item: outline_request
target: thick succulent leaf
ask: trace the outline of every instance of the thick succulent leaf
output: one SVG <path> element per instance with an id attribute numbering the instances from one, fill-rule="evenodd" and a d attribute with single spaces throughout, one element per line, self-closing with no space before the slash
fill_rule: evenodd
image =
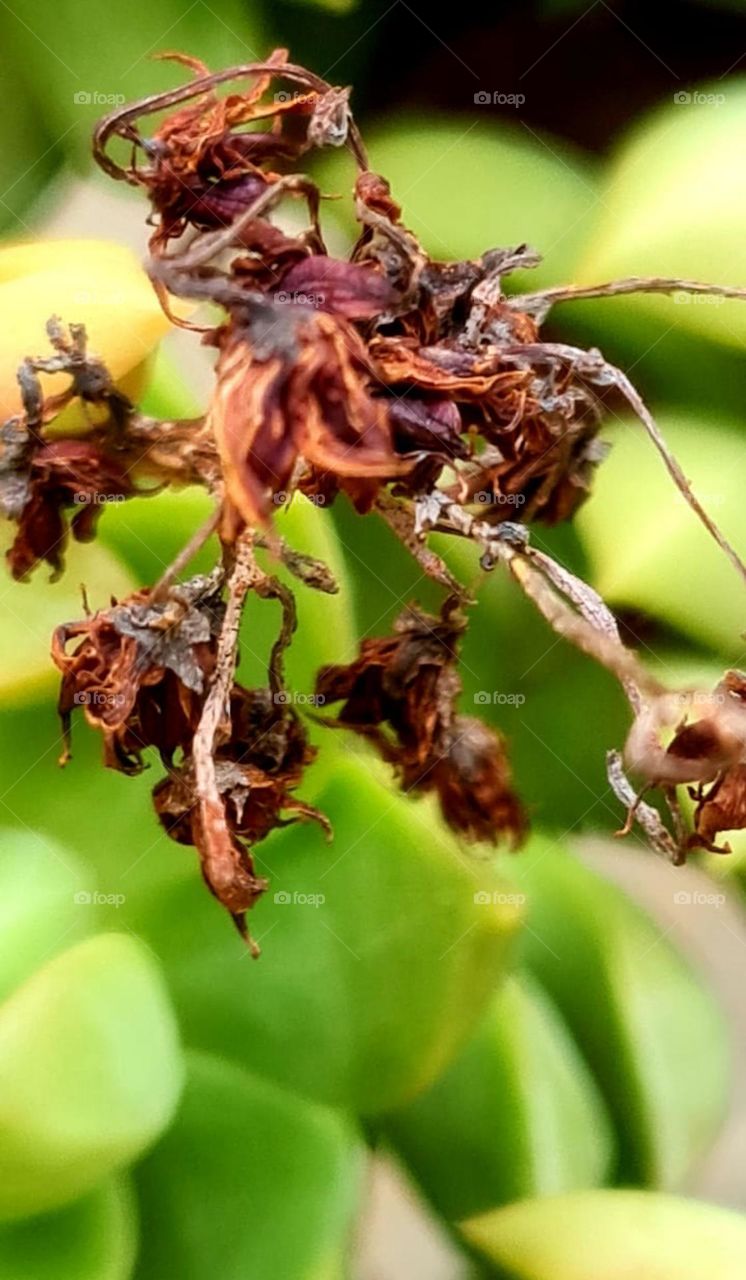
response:
<path id="1" fill-rule="evenodd" d="M 54 838 L 41 836 L 31 831 L 2 828 L 0 834 L 0 1000 L 4 999 L 43 962 L 87 932 L 90 925 L 90 912 L 81 911 L 81 906 L 92 899 L 91 878 L 75 856 Z"/>
<path id="2" fill-rule="evenodd" d="M 137 1229 L 134 1200 L 129 1184 L 121 1179 L 112 1179 L 73 1204 L 52 1212 L 0 1226 L 0 1275 L 5 1280 L 129 1280 L 133 1273 L 137 1243 Z"/>
<path id="3" fill-rule="evenodd" d="M 746 615 L 742 583 L 728 560 L 707 533 L 669 477 L 649 439 L 634 424 L 626 422 L 614 428 L 612 451 L 598 472 L 592 496 L 577 516 L 577 525 L 592 567 L 592 581 L 610 605 L 640 610 L 675 627 L 694 640 L 713 646 L 736 659 L 742 654 Z M 659 425 L 701 502 L 726 533 L 742 556 L 746 558 L 746 514 L 742 491 L 743 439 L 733 425 L 672 411 L 659 415 Z"/>
<path id="4" fill-rule="evenodd" d="M 527 927 L 522 936 L 522 957 L 556 1001 L 592 1069 L 616 1123 L 620 1147 L 619 1174 L 622 1178 L 674 1189 L 715 1134 L 722 1120 L 727 1097 L 729 1052 L 720 1010 L 703 984 L 655 924 L 617 888 L 600 878 L 550 840 L 536 836 L 521 856 L 506 868 L 527 896 Z"/>
<path id="5" fill-rule="evenodd" d="M 746 1253 L 746 1218 L 721 1207 L 667 1195 L 635 1190 L 596 1190 L 538 1200 L 527 1200 L 465 1223 L 463 1230 L 467 1240 L 491 1261 L 505 1280 L 626 1280 L 637 1277 L 651 1280 L 742 1280 Z"/>
<path id="6" fill-rule="evenodd" d="M 0 308 L 9 321 L 0 330 L 0 420 L 20 411 L 21 404 L 16 372 L 24 357 L 48 356 L 51 352 L 45 330 L 46 321 L 54 314 L 66 322 L 84 323 L 87 331 L 90 352 L 104 360 L 114 380 L 136 399 L 141 389 L 148 356 L 170 327 L 146 275 L 131 250 L 111 242 L 79 239 L 36 242 L 5 246 L 0 251 Z M 61 375 L 43 375 L 42 383 L 48 395 L 65 389 L 70 379 Z M 86 425 L 80 406 L 65 411 L 67 425 Z"/>
<path id="7" fill-rule="evenodd" d="M 127 913 L 134 896 L 154 879 L 181 874 L 193 855 L 170 841 L 155 820 L 150 794 L 158 773 L 158 765 L 134 779 L 103 768 L 101 737 L 86 726 L 80 715 L 73 726 L 73 760 L 62 770 L 57 763 L 62 747 L 53 682 L 44 698 L 4 709 L 0 721 L 0 765 L 5 787 L 0 809 L 3 824 L 21 831 L 33 830 L 42 842 L 59 841 L 86 865 L 87 888 L 97 892 L 97 898 L 80 910 L 88 928 L 120 928 L 127 924 Z M 48 921 L 51 942 L 54 925 Z"/>
<path id="8" fill-rule="evenodd" d="M 160 974 L 145 946 L 129 936 L 108 934 L 82 941 L 38 970 L 0 1009 L 0 1126 L 4 1135 L 0 1155 L 0 1217 L 11 1219 L 65 1205 L 97 1185 L 106 1176 L 135 1159 L 169 1123 L 180 1094 L 183 1068 L 176 1029 Z"/>
<path id="9" fill-rule="evenodd" d="M 656 275 L 740 285 L 746 281 L 746 249 L 742 232 L 746 206 L 746 80 L 742 76 L 674 92 L 670 102 L 653 117 L 644 119 L 622 148 L 600 192 L 603 210 L 574 276 L 579 282 L 594 283 L 630 275 Z M 632 299 L 605 300 L 593 309 L 602 324 L 630 328 L 652 318 L 657 332 L 672 326 L 741 350 L 746 332 L 746 303 L 715 298 L 665 298 L 640 295 Z"/>
<path id="10" fill-rule="evenodd" d="M 334 823 L 335 840 L 328 845 L 315 825 L 297 825 L 272 837 L 256 851 L 258 870 L 271 878 L 270 890 L 253 911 L 250 924 L 266 954 L 255 965 L 195 873 L 141 899 L 142 915 L 132 922 L 164 963 L 188 1044 L 221 1053 L 306 1095 L 368 1113 L 396 1106 L 431 1082 L 464 1040 L 486 1004 L 518 921 L 519 910 L 512 904 L 481 905 L 474 893 L 496 893 L 500 887 L 489 868 L 465 855 L 439 825 L 431 806 L 408 802 L 374 779 L 366 764 L 350 760 L 354 744 L 329 732 L 328 750 L 335 753 L 335 778 L 314 800 Z"/>
<path id="11" fill-rule="evenodd" d="M 594 169 L 586 158 L 555 138 L 541 138 L 517 124 L 494 123 L 491 104 L 477 104 L 467 117 L 408 118 L 406 123 L 387 123 L 367 133 L 371 167 L 389 179 L 394 197 L 403 205 L 403 221 L 412 229 L 435 259 L 475 259 L 491 248 L 528 243 L 544 256 L 539 268 L 512 277 L 530 289 L 545 283 L 564 283 L 597 216 L 597 181 Z M 350 184 L 349 171 L 339 159 L 334 169 L 324 171 L 324 189 L 346 192 Z"/>
<path id="12" fill-rule="evenodd" d="M 363 1147 L 349 1122 L 342 1115 L 296 1097 L 232 1065 L 206 1055 L 191 1055 L 186 1090 L 174 1124 L 136 1172 L 142 1227 L 142 1245 L 136 1273 L 137 1280 L 160 1280 L 170 1274 L 185 1280 L 201 1280 L 211 1274 L 229 1280 L 342 1280 L 352 1224 L 362 1187 Z"/>
<path id="13" fill-rule="evenodd" d="M 433 1087 L 386 1121 L 386 1131 L 432 1203 L 447 1219 L 458 1220 L 514 1200 L 601 1185 L 609 1171 L 614 1143 L 608 1117 L 590 1072 L 557 1011 L 542 989 L 523 973 L 508 979 L 493 999 L 475 1035 Z"/>
<path id="14" fill-rule="evenodd" d="M 39 195 L 59 164 L 61 148 L 44 130 L 34 110 L 18 67 L 6 56 L 3 68 L 4 108 L 0 125 L 0 189 L 2 196 L 0 203 L 0 232 L 15 236 L 28 232 L 28 209 Z"/>
<path id="15" fill-rule="evenodd" d="M 134 589 L 134 582 L 118 559 L 100 545 L 75 543 L 71 539 L 66 554 L 66 572 L 59 582 L 50 585 L 47 565 L 38 566 L 30 582 L 12 582 L 4 564 L 0 567 L 0 689 L 6 704 L 26 700 L 42 691 L 53 699 L 58 677 L 49 654 L 52 632 L 56 626 L 80 617 L 83 612 L 81 582 L 85 586 L 91 608 L 107 607 L 111 594 L 124 596 Z M 14 527 L 3 520 L 0 524 L 0 548 L 10 547 Z M 111 514 L 104 510 L 103 521 Z M 16 780 L 11 772 L 9 783 Z"/>

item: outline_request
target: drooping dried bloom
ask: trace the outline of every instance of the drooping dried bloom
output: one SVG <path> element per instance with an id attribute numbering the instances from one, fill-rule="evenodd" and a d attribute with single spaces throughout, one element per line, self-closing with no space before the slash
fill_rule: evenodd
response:
<path id="1" fill-rule="evenodd" d="M 269 302 L 241 325 L 231 322 L 216 337 L 220 348 L 216 390 L 208 416 L 223 465 L 229 502 L 246 525 L 267 522 L 275 502 L 286 502 L 298 461 L 302 458 L 322 479 L 328 472 L 360 507 L 369 506 L 382 480 L 390 479 L 408 468 L 394 453 L 384 404 L 372 395 L 365 348 L 345 320 L 301 306 Z"/>
<path id="2" fill-rule="evenodd" d="M 38 444 L 26 453 L 20 468 L 4 473 L 6 495 L 11 488 L 10 500 L 0 498 L 3 514 L 17 521 L 18 531 L 7 557 L 14 578 L 24 580 L 40 561 L 46 561 L 53 570 L 53 580 L 62 573 L 68 533 L 67 512 L 72 512 L 69 529 L 76 541 L 90 541 L 95 535 L 96 522 L 105 504 L 122 500 L 136 492 L 132 481 L 116 458 L 107 455 L 94 443 L 82 440 L 58 440 Z"/>
<path id="3" fill-rule="evenodd" d="M 59 627 L 53 636 L 52 657 L 63 674 L 59 702 L 65 740 L 68 745 L 72 711 L 81 706 L 89 724 L 103 732 L 105 765 L 129 774 L 142 771 L 144 749 L 155 746 L 163 762 L 170 767 L 177 751 L 187 748 L 196 729 L 208 680 L 214 668 L 216 642 L 223 614 L 219 578 L 198 578 L 180 588 L 173 590 L 163 602 L 151 602 L 147 589 L 83 620 Z M 79 641 L 71 653 L 68 649 L 72 641 Z"/>
<path id="4" fill-rule="evenodd" d="M 462 684 L 456 668 L 459 642 L 467 622 L 449 600 L 438 620 L 410 607 L 396 622 L 394 636 L 363 640 L 357 660 L 346 666 L 331 666 L 320 670 L 315 691 L 328 703 L 345 701 L 336 723 L 371 738 L 385 760 L 396 767 L 404 791 L 437 792 L 445 820 L 470 840 L 495 840 L 503 836 L 516 843 L 525 829 L 524 814 L 511 786 L 511 777 L 502 741 L 494 731 L 476 719 L 457 714 L 456 705 Z"/>
<path id="5" fill-rule="evenodd" d="M 300 818 L 313 818 L 329 830 L 324 815 L 292 794 L 315 755 L 307 740 L 305 730 L 293 708 L 277 703 L 270 689 L 245 689 L 235 685 L 231 697 L 229 738 L 215 753 L 215 775 L 221 807 L 205 819 L 192 758 L 161 781 L 154 790 L 154 803 L 159 819 L 170 836 L 181 843 L 198 847 L 203 874 L 210 890 L 227 909 L 243 932 L 243 916 L 268 885 L 256 872 L 250 849 L 274 830 Z"/>

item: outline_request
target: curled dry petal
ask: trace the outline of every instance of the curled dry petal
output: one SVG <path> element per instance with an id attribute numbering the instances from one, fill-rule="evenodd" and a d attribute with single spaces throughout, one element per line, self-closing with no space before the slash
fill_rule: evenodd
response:
<path id="1" fill-rule="evenodd" d="M 494 841 L 503 836 L 516 844 L 525 832 L 524 814 L 511 785 L 511 774 L 500 736 L 476 719 L 458 715 L 455 706 L 462 686 L 456 668 L 459 640 L 466 622 L 449 601 L 439 619 L 411 609 L 399 618 L 394 636 L 362 641 L 358 658 L 347 666 L 326 667 L 319 672 L 316 687 L 327 703 L 345 701 L 336 723 L 369 737 L 386 760 L 396 767 L 404 791 L 436 791 L 447 823 L 467 839 Z"/>
<path id="2" fill-rule="evenodd" d="M 277 304 L 242 329 L 229 324 L 221 333 L 217 386 L 208 417 L 221 455 L 229 499 L 248 525 L 268 522 L 274 499 L 287 493 L 297 460 L 301 458 L 321 473 L 332 473 L 360 506 L 370 505 L 382 481 L 407 471 L 409 465 L 394 454 L 386 405 L 371 393 L 365 349 L 358 335 L 341 318 Z"/>

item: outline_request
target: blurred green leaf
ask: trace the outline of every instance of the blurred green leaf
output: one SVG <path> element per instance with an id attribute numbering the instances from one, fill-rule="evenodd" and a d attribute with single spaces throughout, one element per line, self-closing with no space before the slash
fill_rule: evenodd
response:
<path id="1" fill-rule="evenodd" d="M 732 566 L 705 530 L 668 475 L 651 441 L 632 423 L 626 422 L 613 431 L 613 449 L 598 471 L 591 497 L 577 516 L 577 526 L 591 563 L 593 583 L 611 606 L 635 608 L 661 618 L 695 640 L 706 643 L 736 658 L 743 653 L 742 637 L 746 624 L 742 583 Z M 725 423 L 669 412 L 658 415 L 660 428 L 702 504 L 742 554 L 746 557 L 746 510 L 743 503 L 741 474 L 744 448 L 743 437 Z"/>
<path id="2" fill-rule="evenodd" d="M 199 57 L 214 69 L 263 58 L 269 50 L 259 30 L 258 9 L 236 0 L 223 0 L 219 12 L 201 0 L 185 7 L 179 0 L 133 0 L 125 7 L 111 7 L 105 11 L 93 0 L 41 0 L 23 17 L 6 5 L 0 11 L 0 33 L 7 56 L 26 66 L 37 110 L 53 138 L 60 138 L 68 152 L 88 162 L 91 130 L 96 120 L 124 102 L 171 88 L 190 77 L 181 67 L 152 61 L 155 54 L 176 49 Z"/>
<path id="3" fill-rule="evenodd" d="M 92 879 L 70 851 L 53 838 L 45 838 L 31 830 L 0 829 L 0 1001 L 4 998 L 43 962 L 88 931 L 90 924 L 75 898 L 79 893 L 91 895 Z"/>
<path id="4" fill-rule="evenodd" d="M 619 816 L 606 798 L 605 754 L 610 745 L 623 742 L 629 727 L 629 706 L 614 677 L 557 636 L 502 566 L 487 575 L 478 570 L 478 549 L 454 538 L 434 537 L 432 543 L 462 580 L 475 586 L 476 604 L 469 612 L 469 628 L 463 642 L 460 669 L 464 687 L 462 702 L 465 710 L 492 723 L 506 738 L 516 786 L 535 825 L 563 831 L 583 825 L 597 829 L 617 825 Z M 587 573 L 574 529 L 533 529 L 532 544 L 575 572 Z M 571 731 L 580 724 L 583 732 Z"/>
<path id="5" fill-rule="evenodd" d="M 182 1084 L 182 1065 L 176 1030 L 160 975 L 145 947 L 133 938 L 110 934 L 83 941 L 45 965 L 11 996 L 0 1010 L 0 1126 L 4 1134 L 0 1155 L 0 1218 L 13 1218 L 62 1206 L 88 1191 L 113 1171 L 130 1162 L 158 1136 L 173 1114 Z"/>
<path id="6" fill-rule="evenodd" d="M 163 419 L 195 417 L 204 411 L 196 393 L 186 379 L 182 367 L 184 355 L 172 355 L 167 341 L 163 341 L 158 348 L 145 392 L 138 402 L 138 407 L 142 413 Z M 197 341 L 196 335 L 193 340 Z"/>
<path id="7" fill-rule="evenodd" d="M 62 1209 L 30 1219 L 0 1226 L 0 1275 L 5 1280 L 129 1280 L 134 1265 L 137 1242 L 137 1228 L 133 1198 L 128 1184 L 120 1179 L 108 1181 L 84 1198 Z"/>
<path id="8" fill-rule="evenodd" d="M 353 1128 L 343 1116 L 302 1100 L 225 1062 L 203 1055 L 190 1055 L 190 1069 L 182 1104 L 172 1127 L 137 1171 L 142 1224 L 142 1246 L 136 1280 L 160 1280 L 172 1274 L 182 1280 L 199 1280 L 212 1275 L 228 1280 L 343 1280 L 352 1222 L 361 1191 L 363 1152 Z"/>
<path id="9" fill-rule="evenodd" d="M 746 79 L 738 77 L 672 91 L 672 101 L 639 123 L 623 146 L 600 192 L 603 210 L 574 276 L 578 281 L 595 283 L 629 275 L 656 275 L 740 285 L 746 281 L 746 243 L 742 234 L 746 207 Z M 678 295 L 668 298 L 640 295 L 631 299 L 605 300 L 593 309 L 608 325 L 630 329 L 651 318 L 657 334 L 671 326 L 742 350 L 746 335 L 746 302 Z"/>
<path id="10" fill-rule="evenodd" d="M 66 557 L 67 565 L 64 578 L 51 585 L 49 581 L 49 572 L 46 566 L 39 567 L 29 583 L 11 582 L 6 575 L 0 593 L 0 690 L 6 703 L 28 698 L 42 690 L 53 696 L 58 677 L 49 654 L 52 632 L 57 625 L 79 618 L 83 612 L 80 584 L 84 583 L 92 609 L 106 606 L 112 593 L 122 597 L 133 589 L 132 580 L 118 560 L 99 545 L 71 543 Z M 6 547 L 11 539 L 10 525 L 3 520 L 0 537 Z"/>
<path id="11" fill-rule="evenodd" d="M 609 1170 L 614 1143 L 609 1121 L 594 1081 L 553 1004 L 535 982 L 522 973 L 508 979 L 494 998 L 474 1037 L 432 1088 L 386 1122 L 386 1132 L 436 1208 L 448 1219 L 458 1220 L 517 1199 L 558 1193 L 602 1184 Z"/>
<path id="12" fill-rule="evenodd" d="M 53 688 L 44 699 L 4 710 L 0 722 L 0 769 L 5 783 L 0 808 L 3 823 L 23 831 L 31 828 L 43 842 L 59 841 L 85 864 L 89 887 L 106 896 L 87 910 L 93 928 L 117 926 L 127 921 L 128 908 L 152 881 L 180 874 L 192 855 L 169 840 L 155 819 L 149 792 L 160 775 L 157 768 L 132 778 L 103 768 L 101 736 L 90 729 L 79 716 L 73 728 L 73 758 L 64 770 L 57 763 L 62 744 Z M 114 895 L 126 895 L 126 902 L 112 905 L 107 899 Z"/>
<path id="13" fill-rule="evenodd" d="M 371 167 L 389 179 L 394 197 L 403 205 L 403 219 L 436 259 L 477 258 L 490 248 L 529 243 L 544 256 L 537 270 L 516 274 L 511 280 L 532 289 L 544 283 L 565 282 L 597 216 L 597 180 L 592 162 L 556 138 L 540 136 L 524 125 L 493 121 L 493 106 L 483 104 L 464 117 L 407 117 L 406 122 L 386 122 L 366 131 Z M 323 162 L 323 189 L 347 193 L 353 181 L 348 157 Z M 341 216 L 352 217 L 345 206 Z"/>
<path id="14" fill-rule="evenodd" d="M 60 161 L 60 148 L 55 145 L 54 138 L 48 136 L 34 111 L 28 87 L 22 78 L 21 69 L 6 56 L 3 67 L 3 112 L 0 121 L 0 232 L 16 238 L 28 233 L 27 212 L 52 176 Z"/>
<path id="15" fill-rule="evenodd" d="M 328 845 L 315 825 L 297 825 L 274 835 L 255 852 L 259 872 L 270 876 L 271 887 L 252 913 L 251 927 L 266 953 L 255 965 L 219 905 L 210 898 L 196 873 L 142 899 L 142 916 L 133 922 L 164 963 L 188 1045 L 217 1051 L 308 1096 L 368 1113 L 396 1106 L 427 1086 L 461 1045 L 486 1004 L 518 921 L 518 909 L 509 905 L 482 906 L 474 893 L 498 889 L 490 869 L 464 855 L 439 823 L 431 806 L 409 802 L 374 780 L 366 762 L 354 763 L 355 742 L 331 732 L 326 737 L 337 766 L 334 779 L 314 801 L 332 820 L 336 838 Z"/>
<path id="16" fill-rule="evenodd" d="M 634 1190 L 595 1190 L 511 1205 L 463 1225 L 466 1238 L 500 1269 L 499 1274 L 507 1280 L 623 1280 L 633 1277 L 654 1280 L 742 1280 L 746 1243 L 746 1218 L 717 1206 L 666 1195 Z"/>
<path id="17" fill-rule="evenodd" d="M 505 869 L 528 896 L 528 927 L 522 935 L 521 956 L 556 1001 L 593 1071 L 615 1121 L 620 1145 L 620 1177 L 662 1187 L 677 1187 L 722 1123 L 728 1090 L 729 1053 L 722 1016 L 709 992 L 652 920 L 614 886 L 601 879 L 551 841 L 537 836 Z"/>

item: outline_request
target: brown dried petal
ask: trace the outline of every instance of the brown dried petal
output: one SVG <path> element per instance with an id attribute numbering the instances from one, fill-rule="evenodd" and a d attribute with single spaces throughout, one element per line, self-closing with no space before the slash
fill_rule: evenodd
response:
<path id="1" fill-rule="evenodd" d="M 746 764 L 740 764 L 732 767 L 701 796 L 695 812 L 695 834 L 691 843 L 715 852 L 720 851 L 714 844 L 715 837 L 722 831 L 746 829 Z"/>
<path id="2" fill-rule="evenodd" d="M 511 772 L 502 739 L 491 729 L 474 717 L 456 716 L 451 727 L 449 743 L 443 755 L 435 763 L 429 775 L 423 779 L 424 786 L 437 790 L 444 817 L 450 826 L 470 840 L 493 842 L 505 836 L 514 847 L 524 838 L 527 825 L 525 812 L 512 786 Z"/>

